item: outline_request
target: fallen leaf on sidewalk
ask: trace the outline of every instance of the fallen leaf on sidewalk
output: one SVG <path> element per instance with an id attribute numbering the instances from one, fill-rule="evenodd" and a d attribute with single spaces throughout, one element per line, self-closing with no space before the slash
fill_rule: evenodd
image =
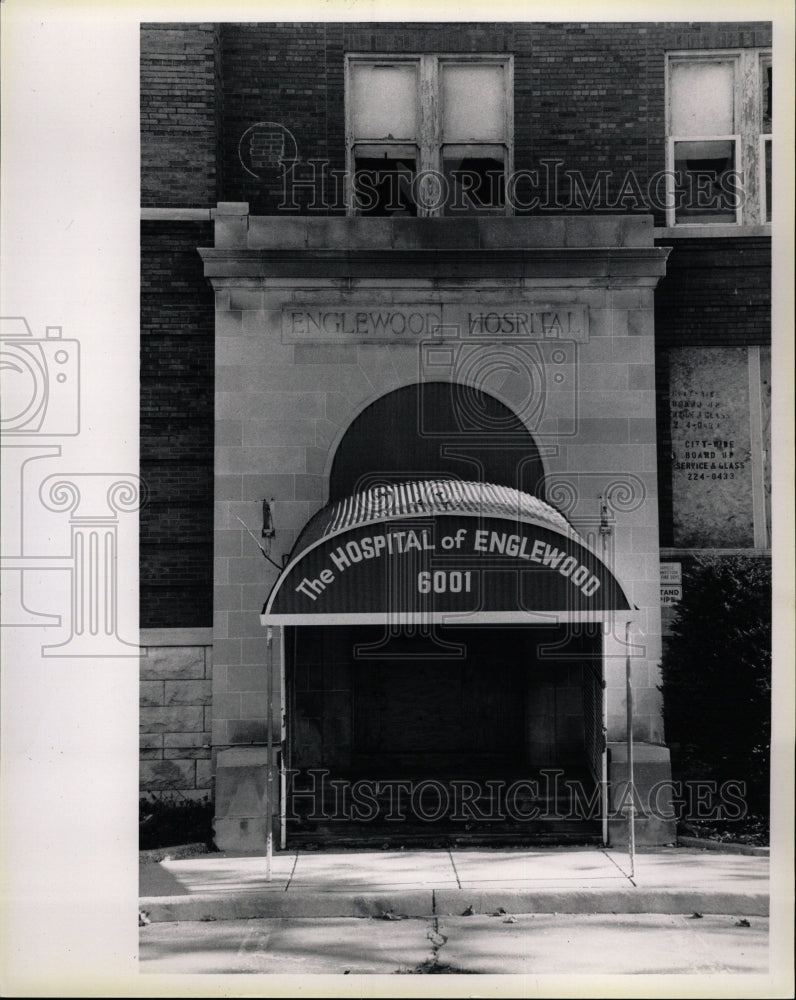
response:
<path id="1" fill-rule="evenodd" d="M 512 915 L 508 915 L 502 922 L 511 924 L 516 923 L 516 919 L 517 918 Z"/>
<path id="2" fill-rule="evenodd" d="M 381 919 L 393 921 L 408 919 L 406 915 L 402 914 L 397 914 L 392 911 L 383 911 Z"/>
<path id="3" fill-rule="evenodd" d="M 690 919 L 702 918 L 704 914 L 697 912 L 699 911 L 694 911 L 691 916 Z"/>
<path id="4" fill-rule="evenodd" d="M 502 907 L 499 907 L 490 915 L 495 916 L 499 916 L 504 915 L 508 912 Z"/>
<path id="5" fill-rule="evenodd" d="M 148 913 L 142 910 L 139 910 L 138 925 L 139 927 L 146 926 L 151 923 L 151 920 Z"/>
<path id="6" fill-rule="evenodd" d="M 428 939 L 434 947 L 441 948 L 446 942 L 448 937 L 432 929 L 427 932 L 427 937 Z"/>
<path id="7" fill-rule="evenodd" d="M 751 925 L 749 920 L 745 919 L 739 919 L 734 926 L 739 927 L 750 927 Z"/>
<path id="8" fill-rule="evenodd" d="M 469 916 L 474 915 L 474 909 L 472 905 L 470 905 L 462 912 L 461 916 Z"/>

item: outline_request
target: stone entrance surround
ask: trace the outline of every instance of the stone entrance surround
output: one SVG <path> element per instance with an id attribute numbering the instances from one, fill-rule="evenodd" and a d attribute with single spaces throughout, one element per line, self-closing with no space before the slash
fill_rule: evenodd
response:
<path id="1" fill-rule="evenodd" d="M 352 420 L 371 402 L 396 388 L 422 381 L 458 381 L 488 391 L 517 413 L 537 443 L 545 465 L 547 497 L 597 546 L 637 607 L 633 629 L 634 736 L 654 759 L 643 772 L 668 776 L 668 752 L 664 749 L 659 684 L 660 632 L 653 298 L 669 250 L 654 247 L 651 216 L 489 218 L 466 220 L 250 217 L 246 203 L 220 203 L 215 211 L 215 247 L 199 250 L 216 295 L 215 512 L 212 738 L 217 801 L 225 804 L 215 823 L 220 847 L 252 847 L 262 842 L 260 787 L 251 772 L 262 765 L 266 735 L 266 642 L 259 611 L 277 575 L 237 519 L 260 535 L 262 498 L 271 498 L 276 533 L 269 556 L 279 565 L 307 521 L 327 501 L 329 473 L 337 446 Z M 609 741 L 625 739 L 625 622 L 618 622 L 604 639 Z M 610 534 L 600 535 L 600 495 L 605 496 Z M 272 729 L 278 739 L 283 714 L 278 689 Z M 276 629 L 274 663 L 280 663 L 280 637 Z M 462 465 L 463 478 L 473 478 L 472 466 Z"/>

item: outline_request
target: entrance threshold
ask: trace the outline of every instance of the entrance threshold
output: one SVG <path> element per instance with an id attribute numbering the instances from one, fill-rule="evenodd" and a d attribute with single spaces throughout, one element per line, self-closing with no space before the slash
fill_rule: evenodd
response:
<path id="1" fill-rule="evenodd" d="M 291 787 L 286 828 L 286 846 L 315 850 L 355 847 L 381 849 L 413 847 L 434 848 L 469 846 L 597 845 L 603 842 L 599 808 L 600 799 L 596 783 L 582 771 L 516 772 L 506 769 L 501 777 L 477 781 L 450 775 L 411 780 L 404 771 L 392 779 L 351 781 L 351 777 L 334 774 L 319 787 L 300 779 Z"/>

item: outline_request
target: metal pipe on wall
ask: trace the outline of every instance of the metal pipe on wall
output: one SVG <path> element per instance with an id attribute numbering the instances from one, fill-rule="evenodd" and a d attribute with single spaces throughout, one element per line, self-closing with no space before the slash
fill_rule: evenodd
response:
<path id="1" fill-rule="evenodd" d="M 633 717 L 633 699 L 631 669 L 630 636 L 631 622 L 627 620 L 625 632 L 626 654 L 626 731 L 627 753 L 627 785 L 629 793 L 628 812 L 628 839 L 630 866 L 630 878 L 635 876 L 635 798 L 633 733 L 632 729 Z"/>
<path id="2" fill-rule="evenodd" d="M 287 791 L 286 759 L 287 739 L 287 712 L 285 648 L 286 639 L 285 628 L 280 628 L 279 633 L 280 687 L 281 718 L 280 737 L 280 848 L 283 851 L 286 847 Z"/>
<path id="3" fill-rule="evenodd" d="M 267 754 L 266 811 L 266 881 L 271 881 L 271 876 L 273 845 L 273 803 L 272 799 L 273 777 L 273 721 L 272 717 L 273 703 L 273 629 L 269 626 L 266 632 L 266 653 L 267 717 L 266 732 Z"/>

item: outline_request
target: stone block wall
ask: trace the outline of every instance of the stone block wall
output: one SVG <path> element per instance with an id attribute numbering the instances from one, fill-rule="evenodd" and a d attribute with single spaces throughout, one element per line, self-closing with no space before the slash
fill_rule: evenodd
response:
<path id="1" fill-rule="evenodd" d="M 428 302 L 441 311 L 443 324 L 459 323 L 463 304 L 476 304 L 485 310 L 556 303 L 589 310 L 588 336 L 573 346 L 578 364 L 545 363 L 547 390 L 540 414 L 530 411 L 524 382 L 489 385 L 489 391 L 519 415 L 537 440 L 547 445 L 547 495 L 585 536 L 595 535 L 599 526 L 599 496 L 610 489 L 616 524 L 606 559 L 639 610 L 637 628 L 645 637 L 634 656 L 634 684 L 645 692 L 636 716 L 639 739 L 662 741 L 659 683 L 660 635 L 653 308 L 654 287 L 666 254 L 653 248 L 651 219 L 628 217 L 556 219 L 559 260 L 549 262 L 549 224 L 543 219 L 456 220 L 438 229 L 431 220 L 297 219 L 246 217 L 244 204 L 220 205 L 215 214 L 219 244 L 203 254 L 216 290 L 216 453 L 214 654 L 220 669 L 214 681 L 214 744 L 262 743 L 266 729 L 263 698 L 267 652 L 259 613 L 277 572 L 246 537 L 238 520 L 258 525 L 260 498 L 271 496 L 277 533 L 271 555 L 276 561 L 290 552 L 298 532 L 324 503 L 332 459 L 347 428 L 369 403 L 394 389 L 424 381 L 462 381 L 483 349 L 490 357 L 495 345 L 464 344 L 460 352 L 429 360 L 417 339 L 382 343 L 326 343 L 322 363 L 296 363 L 296 345 L 283 339 L 282 308 L 319 303 L 356 308 L 388 308 L 402 302 Z M 312 254 L 358 246 L 358 232 L 368 229 L 374 253 L 390 251 L 393 271 L 356 278 L 329 276 Z M 617 622 L 617 634 L 606 637 L 606 678 L 612 707 L 608 731 L 622 733 L 625 656 L 623 623 Z M 265 245 L 308 255 L 307 276 L 257 277 L 252 251 L 266 252 Z M 426 253 L 423 270 L 413 260 L 410 275 L 401 273 L 400 256 L 415 237 L 414 249 Z M 455 232 L 458 245 L 457 278 L 445 278 L 446 252 Z M 530 262 L 517 263 L 526 251 L 555 271 L 532 274 Z M 468 249 L 474 255 L 467 273 L 462 262 Z M 483 257 L 486 273 L 472 271 Z"/>
<path id="2" fill-rule="evenodd" d="M 140 688 L 140 793 L 199 799 L 212 796 L 211 758 L 212 686 L 212 629 L 154 629 L 141 631 Z"/>

